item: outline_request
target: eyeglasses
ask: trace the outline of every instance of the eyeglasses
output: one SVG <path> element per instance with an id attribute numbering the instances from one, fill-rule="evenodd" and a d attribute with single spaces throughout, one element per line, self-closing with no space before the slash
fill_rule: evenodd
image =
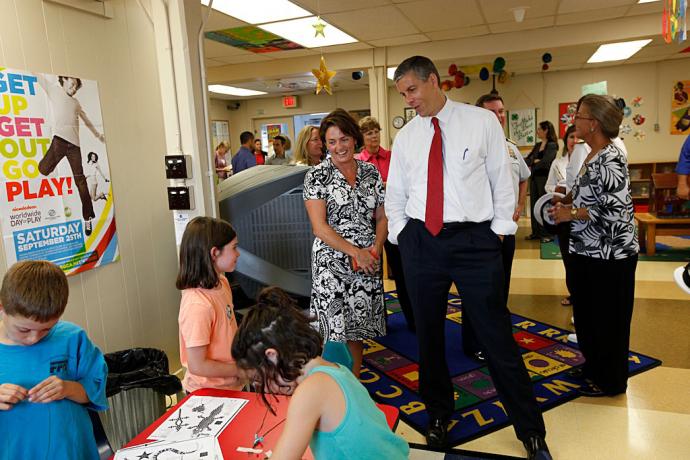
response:
<path id="1" fill-rule="evenodd" d="M 585 117 L 577 113 L 574 115 L 574 119 L 576 120 L 580 119 L 589 120 L 594 120 L 594 118 L 589 117 Z"/>

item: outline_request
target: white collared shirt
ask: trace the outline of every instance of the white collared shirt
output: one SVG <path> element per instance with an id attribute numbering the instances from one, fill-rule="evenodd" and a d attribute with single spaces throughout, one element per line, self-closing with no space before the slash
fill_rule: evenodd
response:
<path id="1" fill-rule="evenodd" d="M 518 225 L 512 220 L 516 199 L 513 189 L 513 182 L 504 134 L 495 115 L 484 109 L 448 100 L 436 116 L 442 133 L 444 194 L 443 222 L 476 222 L 491 221 L 491 227 L 494 232 L 501 235 L 515 234 Z M 386 192 L 385 207 L 388 223 L 390 241 L 397 245 L 397 236 L 410 218 L 425 220 L 429 152 L 434 132 L 430 117 L 417 116 L 400 130 L 395 139 Z"/>

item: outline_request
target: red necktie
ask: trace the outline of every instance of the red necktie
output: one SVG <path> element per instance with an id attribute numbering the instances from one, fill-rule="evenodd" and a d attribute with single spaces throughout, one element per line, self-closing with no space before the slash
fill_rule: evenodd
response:
<path id="1" fill-rule="evenodd" d="M 430 233 L 434 236 L 438 235 L 443 225 L 443 153 L 441 132 L 437 118 L 433 117 L 431 120 L 435 130 L 429 154 L 425 221 L 425 226 Z"/>

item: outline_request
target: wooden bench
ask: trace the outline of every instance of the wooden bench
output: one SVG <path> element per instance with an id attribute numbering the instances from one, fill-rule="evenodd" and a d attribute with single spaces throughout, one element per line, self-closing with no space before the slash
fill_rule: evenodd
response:
<path id="1" fill-rule="evenodd" d="M 690 235 L 690 218 L 659 218 L 649 213 L 635 213 L 634 216 L 638 224 L 639 232 L 639 239 L 641 246 L 646 246 L 646 254 L 652 257 L 655 253 L 656 235 Z"/>

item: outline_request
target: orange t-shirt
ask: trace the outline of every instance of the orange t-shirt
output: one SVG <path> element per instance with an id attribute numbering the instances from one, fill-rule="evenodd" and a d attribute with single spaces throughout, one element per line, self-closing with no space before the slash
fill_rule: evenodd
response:
<path id="1" fill-rule="evenodd" d="M 178 320 L 180 333 L 180 356 L 182 365 L 188 369 L 187 347 L 207 346 L 207 358 L 226 363 L 234 363 L 231 353 L 231 347 L 234 336 L 238 328 L 233 309 L 232 294 L 228 280 L 224 275 L 219 275 L 220 281 L 219 286 L 213 289 L 193 288 L 183 290 Z M 195 375 L 187 370 L 182 383 L 185 390 L 191 392 L 201 388 L 208 388 L 238 390 L 242 388 L 237 377 L 206 377 Z"/>

